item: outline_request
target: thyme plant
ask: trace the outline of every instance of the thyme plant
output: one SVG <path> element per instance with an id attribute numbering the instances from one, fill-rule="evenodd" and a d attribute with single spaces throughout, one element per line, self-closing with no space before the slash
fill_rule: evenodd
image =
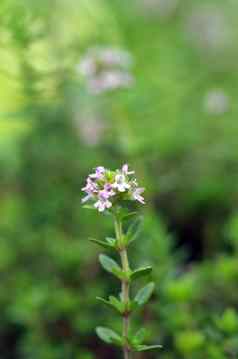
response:
<path id="1" fill-rule="evenodd" d="M 148 345 L 144 344 L 145 332 L 143 328 L 134 334 L 131 333 L 130 327 L 131 315 L 133 311 L 141 307 L 148 301 L 154 290 L 154 283 L 150 282 L 139 291 L 133 299 L 131 297 L 131 285 L 134 280 L 151 273 L 152 268 L 148 266 L 136 269 L 131 269 L 128 258 L 128 247 L 136 237 L 140 217 L 136 217 L 128 227 L 126 232 L 123 228 L 124 222 L 137 214 L 134 212 L 130 212 L 125 205 L 129 201 L 138 201 L 141 205 L 145 203 L 143 196 L 144 188 L 139 187 L 133 171 L 129 171 L 128 165 L 124 164 L 121 169 L 114 171 L 108 170 L 101 166 L 96 168 L 95 173 L 89 174 L 85 187 L 81 189 L 86 192 L 86 196 L 82 199 L 82 203 L 89 202 L 85 207 L 97 209 L 101 213 L 110 214 L 113 218 L 115 230 L 115 238 L 106 238 L 104 241 L 95 239 L 90 239 L 105 248 L 116 251 L 120 257 L 121 265 L 105 254 L 100 254 L 99 259 L 100 263 L 105 270 L 114 275 L 121 281 L 121 292 L 118 298 L 114 296 L 109 296 L 109 299 L 97 298 L 100 301 L 116 310 L 122 317 L 122 333 L 119 334 L 109 328 L 101 327 L 96 328 L 97 335 L 106 343 L 116 345 L 122 348 L 124 359 L 131 359 L 134 352 L 140 352 L 160 348 L 160 345 Z"/>

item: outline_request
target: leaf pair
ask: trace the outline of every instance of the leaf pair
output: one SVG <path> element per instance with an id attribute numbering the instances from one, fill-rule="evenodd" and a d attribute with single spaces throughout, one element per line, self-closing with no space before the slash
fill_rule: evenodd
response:
<path id="1" fill-rule="evenodd" d="M 100 256 L 99 254 L 99 259 L 100 263 L 104 269 L 110 273 L 114 274 L 116 276 L 120 279 L 125 278 L 128 280 L 132 280 L 137 279 L 143 276 L 150 274 L 152 270 L 152 266 L 148 266 L 142 267 L 133 271 L 128 271 L 126 274 L 122 269 L 119 265 L 118 265 L 116 261 L 115 261 L 107 255 L 101 254 Z"/>
<path id="2" fill-rule="evenodd" d="M 103 327 L 96 327 L 96 332 L 99 338 L 105 342 L 109 344 L 114 344 L 118 346 L 123 346 L 123 342 L 124 342 L 123 338 L 117 333 L 109 328 Z M 139 352 L 152 350 L 161 348 L 163 346 L 159 345 L 145 345 L 140 343 L 143 342 L 145 334 L 145 330 L 141 328 L 141 330 L 137 332 L 135 336 L 130 339 L 130 343 L 129 343 L 132 350 L 132 351 L 136 351 Z"/>
<path id="3" fill-rule="evenodd" d="M 129 227 L 124 237 L 124 244 L 127 246 L 137 238 L 141 229 L 142 222 L 142 218 L 140 217 L 139 217 L 133 221 Z M 118 249 L 117 246 L 117 240 L 114 238 L 106 237 L 106 239 L 105 241 L 99 240 L 93 238 L 89 238 L 90 241 L 99 245 L 107 249 Z M 91 208 L 92 206 L 87 205 L 87 207 Z"/>
<path id="4" fill-rule="evenodd" d="M 141 328 L 134 336 L 130 338 L 130 344 L 133 349 L 133 350 L 138 352 L 151 350 L 156 349 L 158 349 L 162 347 L 161 345 L 146 345 L 142 343 L 144 342 L 146 335 L 146 330 L 143 328 Z"/>
<path id="5" fill-rule="evenodd" d="M 126 311 L 130 311 L 131 309 L 135 309 L 142 306 L 146 304 L 150 298 L 153 292 L 155 287 L 153 282 L 151 282 L 141 289 L 139 290 L 134 299 L 134 300 L 128 303 L 127 304 L 113 296 L 109 296 L 109 300 L 99 297 L 96 298 L 106 305 L 116 310 L 121 314 L 125 313 Z"/>

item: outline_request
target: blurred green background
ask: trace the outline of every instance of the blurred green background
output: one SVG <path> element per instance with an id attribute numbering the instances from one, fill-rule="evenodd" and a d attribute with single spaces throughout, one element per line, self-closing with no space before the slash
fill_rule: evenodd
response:
<path id="1" fill-rule="evenodd" d="M 133 266 L 152 263 L 154 269 L 152 278 L 156 283 L 156 291 L 149 305 L 134 320 L 135 327 L 142 322 L 148 330 L 148 342 L 162 343 L 163 349 L 158 353 L 138 355 L 137 359 L 238 359 L 238 191 L 238 86 L 238 4 L 236 0 L 77 0 L 0 0 L 0 169 L 0 267 L 1 289 L 0 357 L 4 359 L 120 359 L 120 353 L 96 339 L 95 325 L 109 325 L 120 331 L 120 319 L 96 302 L 96 297 L 118 292 L 118 283 L 100 269 L 97 258 L 100 250 L 88 241 L 88 236 L 101 238 L 114 232 L 109 219 L 81 208 L 81 188 L 88 173 L 97 165 L 116 168 L 127 162 L 135 169 L 140 183 L 146 187 L 146 205 L 143 209 L 145 221 L 140 237 L 131 250 Z M 112 69 L 108 59 L 97 59 L 103 51 L 112 56 L 123 50 L 127 61 L 120 55 Z M 90 68 L 96 62 L 97 70 Z"/>

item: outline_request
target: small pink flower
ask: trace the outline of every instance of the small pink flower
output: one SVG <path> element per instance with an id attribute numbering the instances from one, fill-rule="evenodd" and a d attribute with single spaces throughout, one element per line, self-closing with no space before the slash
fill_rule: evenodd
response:
<path id="1" fill-rule="evenodd" d="M 89 175 L 90 178 L 95 179 L 103 179 L 105 172 L 105 168 L 102 166 L 98 166 L 95 171 L 95 173 Z"/>
<path id="2" fill-rule="evenodd" d="M 98 201 L 93 205 L 100 211 L 98 212 L 102 212 L 106 209 L 110 208 L 112 205 L 112 203 L 108 200 L 109 196 L 107 192 L 105 191 L 100 191 L 98 197 Z"/>
<path id="3" fill-rule="evenodd" d="M 135 188 L 133 192 L 132 193 L 132 197 L 139 202 L 143 204 L 145 204 L 144 197 L 140 195 L 144 192 L 144 188 Z"/>
<path id="4" fill-rule="evenodd" d="M 113 192 L 113 188 L 112 184 L 108 183 L 107 182 L 104 186 L 104 190 L 107 194 L 109 197 L 110 197 L 116 194 L 114 190 Z"/>
<path id="5" fill-rule="evenodd" d="M 129 169 L 128 164 L 124 164 L 122 167 L 122 173 L 126 175 L 130 175 L 135 173 L 135 171 L 129 171 Z"/>
<path id="6" fill-rule="evenodd" d="M 87 193 L 87 197 L 86 195 L 82 200 L 81 199 L 82 203 L 88 202 L 87 201 L 94 197 L 94 194 L 97 193 L 98 189 L 98 187 L 96 183 L 91 180 L 92 179 L 88 177 L 87 180 L 86 186 L 82 188 L 82 192 L 83 191 Z"/>
<path id="7" fill-rule="evenodd" d="M 108 201 L 102 201 L 101 200 L 97 201 L 94 205 L 96 209 L 97 208 L 99 212 L 103 212 L 105 209 L 109 209 L 112 205 L 112 203 L 111 202 L 107 200 Z"/>
<path id="8" fill-rule="evenodd" d="M 84 191 L 88 193 L 98 192 L 97 191 L 98 187 L 96 183 L 91 180 L 91 178 L 87 178 L 87 182 L 85 187 L 82 188 L 82 191 Z"/>
<path id="9" fill-rule="evenodd" d="M 125 175 L 121 173 L 118 173 L 115 177 L 115 183 L 113 184 L 113 188 L 117 189 L 120 192 L 124 192 L 128 189 L 130 189 L 130 184 L 128 183 Z"/>

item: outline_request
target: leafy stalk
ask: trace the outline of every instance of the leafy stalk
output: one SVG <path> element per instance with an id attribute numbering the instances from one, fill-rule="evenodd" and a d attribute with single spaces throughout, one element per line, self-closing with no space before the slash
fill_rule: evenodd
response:
<path id="1" fill-rule="evenodd" d="M 129 260 L 128 262 L 127 248 L 125 244 L 122 229 L 122 223 L 120 218 L 115 215 L 115 228 L 116 236 L 118 244 L 118 248 L 120 255 L 123 273 L 130 273 Z M 130 354 L 131 352 L 129 344 L 129 339 L 128 334 L 129 336 L 130 316 L 130 310 L 125 309 L 123 316 L 123 325 L 122 336 L 124 340 L 123 343 L 123 347 L 124 359 L 130 359 Z M 121 281 L 121 297 L 125 308 L 129 308 L 130 298 L 130 284 L 129 279 L 125 277 Z"/>
<path id="2" fill-rule="evenodd" d="M 134 299 L 130 299 L 130 287 L 133 280 L 138 279 L 151 273 L 152 268 L 147 266 L 131 270 L 128 258 L 127 248 L 137 238 L 140 230 L 141 220 L 140 216 L 132 222 L 125 233 L 123 231 L 122 221 L 135 215 L 135 212 L 129 212 L 120 205 L 125 200 L 137 201 L 141 204 L 146 204 L 142 195 L 144 188 L 138 187 L 137 181 L 134 176 L 134 171 L 130 171 L 127 164 L 124 164 L 121 169 L 114 171 L 108 170 L 101 166 L 97 167 L 94 173 L 89 175 L 87 179 L 86 186 L 82 189 L 87 195 L 82 200 L 84 203 L 90 200 L 92 204 L 86 207 L 97 209 L 99 212 L 110 215 L 114 218 L 115 233 L 115 238 L 106 237 L 105 240 L 101 240 L 92 238 L 90 240 L 103 248 L 116 251 L 120 257 L 121 266 L 115 260 L 104 254 L 99 254 L 99 259 L 100 263 L 105 270 L 121 281 L 121 293 L 119 297 L 109 296 L 108 300 L 97 296 L 97 298 L 100 302 L 119 313 L 122 317 L 122 331 L 121 335 L 109 328 L 101 327 L 96 328 L 97 335 L 105 342 L 109 344 L 113 344 L 122 348 L 124 359 L 132 359 L 132 353 L 157 349 L 161 347 L 160 345 L 144 345 L 145 331 L 143 328 L 133 335 L 131 334 L 130 325 L 131 313 L 144 305 L 148 301 L 152 294 L 154 289 L 154 283 L 149 283 L 139 290 Z"/>

